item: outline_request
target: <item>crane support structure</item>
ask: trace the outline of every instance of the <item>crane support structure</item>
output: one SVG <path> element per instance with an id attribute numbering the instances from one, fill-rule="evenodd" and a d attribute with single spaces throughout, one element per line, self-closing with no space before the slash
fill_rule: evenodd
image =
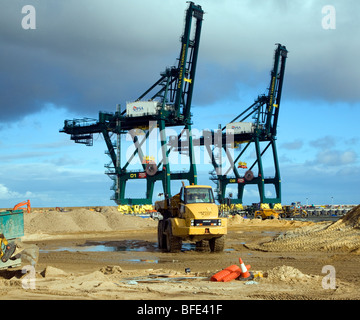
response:
<path id="1" fill-rule="evenodd" d="M 277 44 L 274 56 L 274 61 L 273 68 L 271 72 L 271 79 L 267 94 L 258 96 L 254 103 L 247 108 L 223 128 L 216 131 L 203 131 L 203 136 L 193 142 L 197 145 L 205 146 L 214 169 L 211 173 L 211 178 L 217 185 L 217 197 L 220 204 L 227 204 L 229 197 L 226 197 L 226 187 L 232 184 L 237 186 L 237 196 L 231 199 L 232 204 L 243 204 L 244 189 L 246 185 L 257 185 L 260 198 L 260 203 L 268 203 L 270 204 L 281 203 L 281 182 L 279 165 L 276 146 L 277 127 L 287 54 L 288 52 L 285 46 Z M 263 163 L 263 158 L 268 150 L 272 151 L 272 158 L 274 170 L 274 176 L 270 177 L 265 177 Z M 256 160 L 249 166 L 241 159 L 245 152 L 250 150 L 252 144 L 255 148 Z M 267 197 L 266 188 L 269 184 L 273 186 L 275 191 L 275 197 Z M 225 168 L 222 153 L 224 150 L 229 168 Z M 241 174 L 238 169 L 248 169 L 245 173 Z M 254 174 L 253 170 L 256 166 L 258 170 L 257 174 Z M 249 117 L 252 117 L 253 122 L 246 122 Z M 235 155 L 235 150 L 240 150 L 239 154 Z M 260 148 L 263 143 L 267 144 L 264 148 Z M 214 154 L 217 149 L 218 154 Z"/>
<path id="2" fill-rule="evenodd" d="M 103 135 L 111 161 L 106 167 L 106 174 L 115 182 L 112 188 L 115 192 L 113 199 L 118 205 L 152 204 L 155 181 L 161 181 L 164 193 L 165 199 L 169 199 L 171 195 L 171 180 L 187 180 L 191 183 L 197 184 L 197 174 L 194 160 L 191 126 L 191 107 L 203 16 L 204 12 L 200 6 L 190 2 L 186 11 L 184 32 L 181 38 L 181 47 L 177 66 L 168 67 L 160 76 L 159 80 L 135 100 L 126 104 L 126 109 L 121 112 L 119 104 L 115 113 L 99 112 L 99 120 L 86 118 L 82 119 L 65 120 L 64 128 L 59 131 L 71 135 L 71 140 L 90 146 L 93 144 L 93 134 L 98 133 Z M 174 147 L 168 145 L 166 129 L 170 127 L 180 127 L 180 132 L 176 138 L 176 142 L 181 143 L 185 138 L 189 148 L 182 155 L 188 156 L 189 171 L 173 172 L 168 156 Z M 128 181 L 146 180 L 146 187 L 145 196 L 136 198 L 126 194 L 126 188 Z M 143 148 L 152 143 L 149 138 L 154 135 L 159 136 L 161 152 L 152 148 L 149 152 L 156 152 L 155 156 L 144 155 Z M 122 143 L 124 135 L 131 139 L 133 151 L 123 161 L 123 156 L 130 147 L 123 151 Z M 138 169 L 133 169 L 134 162 L 138 164 Z M 134 161 L 139 159 L 141 163 Z"/>

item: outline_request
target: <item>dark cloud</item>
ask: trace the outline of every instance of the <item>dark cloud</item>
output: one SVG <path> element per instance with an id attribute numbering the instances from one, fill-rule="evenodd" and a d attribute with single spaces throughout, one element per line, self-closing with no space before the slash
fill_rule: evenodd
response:
<path id="1" fill-rule="evenodd" d="M 2 122 L 20 118 L 24 115 L 35 112 L 43 107 L 45 103 L 52 103 L 77 111 L 95 114 L 101 109 L 113 109 L 117 103 L 137 98 L 147 87 L 158 79 L 159 74 L 166 65 L 171 65 L 176 58 L 173 51 L 173 46 L 168 47 L 169 40 L 167 36 L 173 28 L 178 29 L 173 42 L 177 45 L 182 24 L 182 17 L 166 29 L 167 20 L 155 15 L 156 8 L 149 9 L 150 5 L 140 1 L 129 2 L 105 1 L 101 3 L 93 1 L 71 1 L 61 5 L 56 1 L 50 0 L 45 2 L 13 2 L 1 12 L 0 39 L 2 46 L 0 57 L 1 64 L 0 87 L 1 98 Z M 21 25 L 21 7 L 26 4 L 32 4 L 36 9 L 36 30 L 22 30 Z M 171 19 L 171 14 L 166 16 Z M 164 31 L 165 35 L 160 34 Z"/>
<path id="2" fill-rule="evenodd" d="M 187 5 L 182 1 L 159 1 L 71 0 L 63 2 L 53 0 L 41 1 L 7 1 L 0 13 L 1 68 L 0 87 L 2 122 L 19 119 L 44 107 L 49 102 L 89 116 L 96 115 L 99 110 L 114 111 L 116 105 L 136 98 L 159 78 L 159 73 L 167 66 L 174 65 L 180 48 L 179 41 L 183 26 L 183 15 Z M 226 0 L 221 2 L 198 1 L 206 12 L 201 40 L 194 102 L 202 105 L 226 99 L 237 101 L 241 95 L 238 87 L 244 84 L 257 95 L 267 86 L 275 42 L 281 42 L 290 50 L 286 74 L 285 97 L 303 100 L 321 99 L 319 100 L 353 102 L 359 100 L 360 67 L 355 58 L 360 46 L 358 41 L 359 27 L 357 16 L 360 6 L 358 1 L 331 1 L 336 9 L 336 30 L 324 30 L 321 25 L 323 15 L 320 10 L 328 1 L 245 1 Z M 36 9 L 36 30 L 22 30 L 21 25 L 23 5 L 33 5 Z"/>

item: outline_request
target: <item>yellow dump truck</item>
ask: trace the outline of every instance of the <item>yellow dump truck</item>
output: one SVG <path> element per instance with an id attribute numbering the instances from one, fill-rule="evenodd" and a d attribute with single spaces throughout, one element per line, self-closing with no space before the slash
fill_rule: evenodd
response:
<path id="1" fill-rule="evenodd" d="M 255 211 L 254 216 L 254 218 L 263 219 L 261 220 L 270 219 L 278 219 L 280 218 L 283 211 L 281 204 L 275 204 L 273 208 L 271 209 L 269 205 L 270 204 L 260 204 L 260 209 Z"/>
<path id="2" fill-rule="evenodd" d="M 307 211 L 302 209 L 301 205 L 298 203 L 294 203 L 292 204 L 283 206 L 283 210 L 282 217 L 286 218 L 295 217 L 307 217 L 308 215 Z"/>
<path id="3" fill-rule="evenodd" d="M 278 212 L 274 210 L 269 208 L 270 209 L 263 208 L 265 209 L 262 209 L 255 211 L 254 218 L 265 220 L 266 219 L 277 219 L 279 218 L 279 214 Z"/>
<path id="4" fill-rule="evenodd" d="M 225 243 L 225 236 L 227 233 L 227 219 L 219 217 L 219 212 L 218 207 L 215 203 L 213 192 L 211 186 L 197 185 L 193 185 L 185 186 L 183 185 L 179 193 L 169 199 L 155 202 L 155 210 L 161 214 L 162 218 L 158 224 L 158 244 L 159 248 L 171 252 L 177 252 L 181 250 L 183 240 L 196 242 L 197 246 L 202 247 L 206 241 L 208 241 L 211 252 L 218 252 L 223 251 Z"/>

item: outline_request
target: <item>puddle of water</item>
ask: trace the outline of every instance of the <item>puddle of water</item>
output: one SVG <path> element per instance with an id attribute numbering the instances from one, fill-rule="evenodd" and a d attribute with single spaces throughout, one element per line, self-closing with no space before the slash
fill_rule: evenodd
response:
<path id="1" fill-rule="evenodd" d="M 95 247 L 95 250 L 90 250 L 93 251 L 129 251 L 133 252 L 133 251 L 137 252 L 158 251 L 157 243 L 147 242 L 148 241 L 130 240 L 123 240 L 121 241 L 88 241 L 82 246 L 87 247 Z"/>
<path id="2" fill-rule="evenodd" d="M 83 244 L 79 245 L 70 246 L 64 247 L 46 248 L 40 250 L 41 253 L 58 252 L 66 251 L 71 252 L 161 252 L 156 243 L 147 242 L 134 240 L 124 240 L 120 241 L 88 241 Z M 197 246 L 193 243 L 183 242 L 181 252 L 190 251 L 195 251 Z M 229 251 L 235 250 L 230 248 L 223 251 Z M 138 259 L 134 259 L 135 261 L 140 260 Z M 143 262 L 148 262 L 146 261 L 140 261 Z"/>
<path id="3" fill-rule="evenodd" d="M 117 249 L 119 248 L 102 245 L 95 245 L 93 246 L 80 246 L 66 247 L 62 247 L 51 249 L 40 250 L 40 252 L 46 252 L 44 253 L 53 252 L 59 252 L 63 251 L 76 252 L 106 252 L 123 251 Z"/>
<path id="4" fill-rule="evenodd" d="M 196 250 L 196 245 L 193 243 L 188 243 L 184 242 L 186 243 L 182 243 L 182 247 L 181 250 L 182 252 L 187 251 Z"/>
<path id="5" fill-rule="evenodd" d="M 158 259 L 122 259 L 121 261 L 135 262 L 138 263 L 156 263 L 156 264 L 160 262 Z"/>
<path id="6" fill-rule="evenodd" d="M 127 251 L 132 252 L 149 252 L 158 251 L 157 244 L 155 243 L 145 243 L 142 241 L 124 240 L 126 241 L 87 241 L 86 243 L 79 245 L 64 247 L 62 247 L 43 249 L 39 251 L 44 253 L 53 252 L 59 252 L 63 251 L 76 252 L 123 252 Z"/>

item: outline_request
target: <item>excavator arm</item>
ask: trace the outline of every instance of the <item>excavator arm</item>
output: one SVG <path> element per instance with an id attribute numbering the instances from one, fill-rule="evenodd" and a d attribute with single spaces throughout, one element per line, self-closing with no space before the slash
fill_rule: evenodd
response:
<path id="1" fill-rule="evenodd" d="M 30 200 L 26 200 L 28 201 L 24 201 L 19 203 L 14 206 L 13 210 L 17 210 L 21 207 L 23 206 L 27 206 L 27 213 L 30 213 L 31 211 L 31 207 Z"/>

